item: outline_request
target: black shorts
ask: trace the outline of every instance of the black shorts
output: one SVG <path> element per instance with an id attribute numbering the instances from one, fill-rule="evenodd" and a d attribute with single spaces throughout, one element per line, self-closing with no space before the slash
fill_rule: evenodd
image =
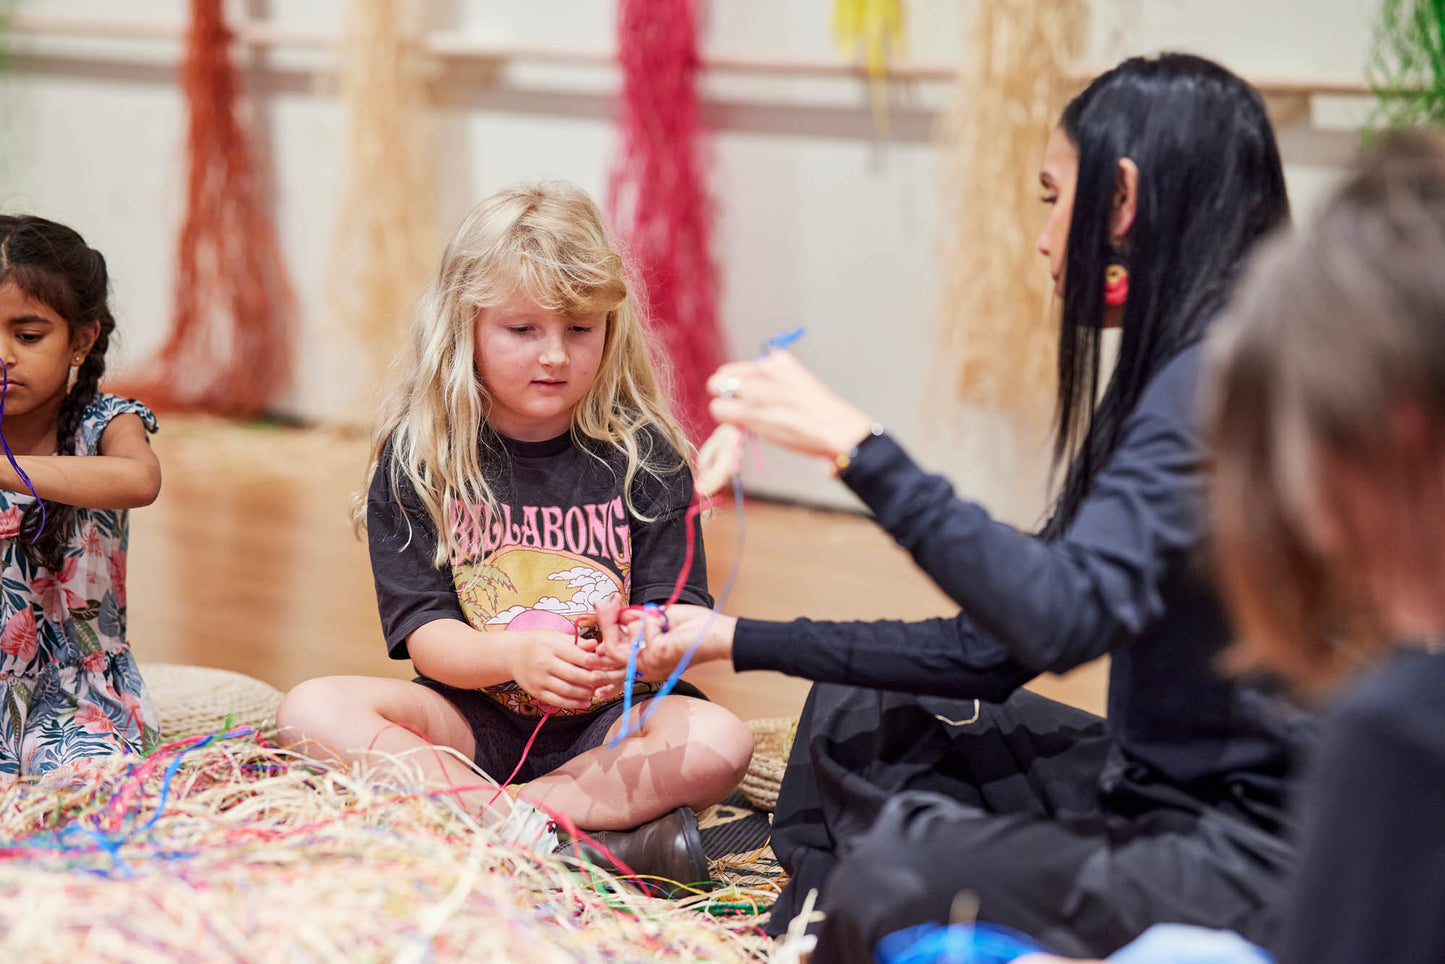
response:
<path id="1" fill-rule="evenodd" d="M 429 678 L 419 677 L 414 681 L 444 696 L 463 716 L 471 728 L 476 747 L 474 762 L 485 773 L 497 781 L 505 780 L 517 766 L 527 742 L 536 730 L 540 717 L 518 713 L 502 705 L 482 691 L 452 687 Z M 622 715 L 624 702 L 620 699 L 585 713 L 552 716 L 542 725 L 521 769 L 510 782 L 519 783 L 528 782 L 548 773 L 583 753 L 602 745 L 612 724 Z M 706 700 L 706 696 L 696 687 L 680 679 L 670 694 Z M 639 697 L 635 705 L 646 703 L 654 694 Z"/>

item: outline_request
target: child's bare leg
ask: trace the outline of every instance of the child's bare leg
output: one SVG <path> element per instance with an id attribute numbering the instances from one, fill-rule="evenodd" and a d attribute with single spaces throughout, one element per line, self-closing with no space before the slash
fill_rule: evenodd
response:
<path id="1" fill-rule="evenodd" d="M 319 760 L 391 766 L 391 758 L 400 757 L 396 764 L 409 780 L 418 775 L 426 782 L 477 789 L 457 794 L 458 800 L 470 811 L 482 815 L 496 792 L 465 762 L 435 746 L 451 747 L 469 761 L 475 754 L 475 742 L 469 723 L 447 699 L 426 687 L 405 680 L 347 676 L 306 680 L 286 694 L 276 712 L 281 743 Z"/>
<path id="2" fill-rule="evenodd" d="M 722 799 L 736 787 L 747 770 L 753 748 L 751 732 L 736 716 L 718 705 L 687 697 L 668 696 L 640 732 L 631 733 L 615 750 L 603 745 L 580 755 L 553 771 L 525 785 L 519 797 L 571 817 L 580 828 L 591 830 L 628 830 L 685 805 L 699 810 Z M 608 732 L 609 741 L 622 727 L 621 717 Z M 634 720 L 649 703 L 633 709 Z"/>

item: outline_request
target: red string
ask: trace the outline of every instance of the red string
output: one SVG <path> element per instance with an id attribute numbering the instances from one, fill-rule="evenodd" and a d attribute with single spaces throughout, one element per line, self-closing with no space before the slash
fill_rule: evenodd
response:
<path id="1" fill-rule="evenodd" d="M 507 779 L 500 784 L 496 792 L 487 804 L 489 808 L 493 805 L 515 778 L 522 768 L 542 726 L 553 713 L 554 709 L 549 709 L 542 716 L 524 747 L 518 763 Z"/>
<path id="2" fill-rule="evenodd" d="M 694 561 L 695 541 L 695 522 L 703 511 L 714 506 L 720 501 L 715 497 L 705 499 L 696 499 L 686 512 L 684 521 L 686 545 L 683 565 L 673 589 L 667 600 L 664 604 L 664 608 L 670 607 L 676 603 L 689 578 Z"/>

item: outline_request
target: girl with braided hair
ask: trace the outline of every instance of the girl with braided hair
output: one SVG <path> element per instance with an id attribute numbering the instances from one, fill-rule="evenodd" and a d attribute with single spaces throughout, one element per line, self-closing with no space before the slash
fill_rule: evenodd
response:
<path id="1" fill-rule="evenodd" d="M 129 509 L 150 504 L 159 495 L 160 469 L 146 436 L 157 428 L 154 416 L 143 404 L 98 391 L 115 322 L 107 304 L 108 276 L 104 258 L 68 227 L 35 216 L 0 216 L 0 378 L 0 426 L 8 458 L 0 463 L 0 783 L 120 750 L 139 751 L 155 742 L 156 715 L 125 638 L 125 572 Z"/>

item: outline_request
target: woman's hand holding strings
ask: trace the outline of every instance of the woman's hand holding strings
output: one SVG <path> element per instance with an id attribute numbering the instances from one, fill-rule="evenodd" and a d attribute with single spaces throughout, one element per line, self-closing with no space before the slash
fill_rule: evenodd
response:
<path id="1" fill-rule="evenodd" d="M 848 452 L 869 434 L 874 423 L 869 416 L 833 392 L 789 352 L 775 349 L 759 360 L 725 364 L 708 379 L 708 391 L 714 396 L 709 412 L 718 422 L 733 424 L 765 440 L 800 453 L 832 458 Z"/>
<path id="2" fill-rule="evenodd" d="M 736 617 L 715 615 L 706 607 L 684 604 L 668 607 L 666 611 L 668 630 L 663 632 L 663 621 L 659 616 L 625 608 L 620 603 L 608 602 L 599 606 L 597 612 L 601 641 L 599 652 L 616 665 L 625 667 L 640 626 L 644 626 L 644 644 L 637 653 L 636 664 L 640 678 L 650 681 L 662 680 L 669 676 L 706 629 L 706 634 L 691 661 L 691 665 L 719 659 L 730 659 Z"/>

